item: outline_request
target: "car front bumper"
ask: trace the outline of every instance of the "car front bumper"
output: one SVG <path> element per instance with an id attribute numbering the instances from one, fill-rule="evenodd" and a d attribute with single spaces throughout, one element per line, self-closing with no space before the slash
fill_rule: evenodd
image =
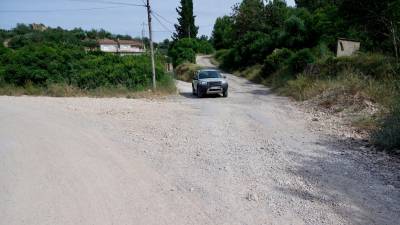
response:
<path id="1" fill-rule="evenodd" d="M 228 89 L 228 84 L 226 83 L 218 86 L 200 85 L 198 87 L 198 91 L 202 93 L 203 94 L 221 94 L 227 91 Z"/>

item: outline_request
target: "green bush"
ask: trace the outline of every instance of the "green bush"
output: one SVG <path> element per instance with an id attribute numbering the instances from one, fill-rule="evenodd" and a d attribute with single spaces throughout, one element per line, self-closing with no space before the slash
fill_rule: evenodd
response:
<path id="1" fill-rule="evenodd" d="M 175 67 L 183 63 L 195 63 L 195 58 L 197 53 L 206 54 L 211 54 L 214 52 L 214 48 L 208 40 L 202 39 L 184 38 L 179 40 L 178 40 L 173 43 L 172 44 L 169 49 L 168 54 L 171 57 L 173 64 Z"/>
<path id="2" fill-rule="evenodd" d="M 270 55 L 265 59 L 262 70 L 262 74 L 264 78 L 272 74 L 282 67 L 286 61 L 292 57 L 293 53 L 293 52 L 288 49 L 284 48 L 285 49 L 278 49 L 276 50 Z"/>
<path id="3" fill-rule="evenodd" d="M 288 66 L 291 71 L 295 74 L 302 72 L 306 67 L 308 65 L 315 62 L 315 58 L 312 53 L 310 49 L 302 49 L 291 56 L 288 61 Z"/>
<path id="4" fill-rule="evenodd" d="M 198 44 L 196 40 L 197 39 L 186 38 L 178 40 L 171 45 L 168 54 L 171 57 L 173 64 L 175 67 L 181 64 L 186 62 L 191 63 L 195 63 L 196 52 L 198 47 Z"/>
<path id="5" fill-rule="evenodd" d="M 33 86 L 48 87 L 52 84 L 59 84 L 59 83 L 76 86 L 82 89 L 94 89 L 100 87 L 107 87 L 124 86 L 130 89 L 139 89 L 151 85 L 151 69 L 149 57 L 145 55 L 139 56 L 122 56 L 97 52 L 90 52 L 86 53 L 83 48 L 70 45 L 55 45 L 48 42 L 43 44 L 32 44 L 10 51 L 4 51 L 0 50 L 1 57 L 0 64 L 0 79 L 9 84 L 13 84 L 17 86 L 25 86 L 29 83 L 29 87 Z M 162 62 L 162 57 L 158 57 L 156 66 L 157 78 L 159 80 L 166 76 Z"/>
<path id="6" fill-rule="evenodd" d="M 211 43 L 207 40 L 198 40 L 197 43 L 197 47 L 196 52 L 199 53 L 204 54 L 208 54 L 206 55 L 214 53 L 215 50 Z"/>
<path id="7" fill-rule="evenodd" d="M 274 47 L 274 43 L 270 35 L 258 31 L 256 32 L 249 32 L 244 35 L 237 43 L 234 47 L 234 51 L 230 52 L 235 54 L 234 58 L 228 55 L 227 56 L 233 62 L 229 65 L 233 69 L 239 69 L 256 64 L 263 61 L 268 54 L 272 53 Z"/>
<path id="8" fill-rule="evenodd" d="M 240 60 L 240 57 L 236 49 L 232 48 L 233 49 L 226 50 L 226 52 L 223 52 L 223 55 L 221 55 L 221 62 L 220 67 L 226 71 L 230 71 L 232 72 L 233 70 L 238 68 L 237 62 Z"/>
<path id="9" fill-rule="evenodd" d="M 396 75 L 396 69 L 394 61 L 394 58 L 389 57 L 379 54 L 369 54 L 361 53 L 355 56 L 345 57 L 341 57 L 336 59 L 336 67 L 340 70 L 347 69 L 345 68 L 351 67 L 355 68 L 365 75 L 370 76 L 374 78 L 384 78 L 389 76 Z"/>
<path id="10" fill-rule="evenodd" d="M 374 143 L 378 146 L 386 150 L 399 150 L 400 148 L 400 102 L 397 98 L 397 102 L 394 103 L 392 108 L 390 112 L 383 120 L 379 129 L 372 135 Z"/>

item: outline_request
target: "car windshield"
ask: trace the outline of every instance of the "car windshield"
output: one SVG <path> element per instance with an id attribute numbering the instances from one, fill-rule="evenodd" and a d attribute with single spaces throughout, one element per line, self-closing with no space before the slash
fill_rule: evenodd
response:
<path id="1" fill-rule="evenodd" d="M 221 78 L 221 76 L 219 72 L 217 71 L 201 71 L 199 74 L 199 79 L 217 78 Z"/>

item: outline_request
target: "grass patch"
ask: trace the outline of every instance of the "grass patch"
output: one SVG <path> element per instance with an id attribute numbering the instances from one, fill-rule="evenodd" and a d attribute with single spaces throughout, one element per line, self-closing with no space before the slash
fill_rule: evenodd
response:
<path id="1" fill-rule="evenodd" d="M 263 78 L 261 77 L 262 65 L 257 64 L 257 65 L 252 66 L 240 71 L 235 71 L 234 74 L 238 76 L 243 77 L 253 82 L 257 83 L 261 83 L 263 82 Z"/>
<path id="2" fill-rule="evenodd" d="M 360 116 L 356 118 L 353 120 L 351 125 L 359 130 L 369 132 L 371 132 L 375 131 L 378 127 L 379 126 L 377 118 L 375 116 L 371 116 L 365 115 L 364 116 Z"/>

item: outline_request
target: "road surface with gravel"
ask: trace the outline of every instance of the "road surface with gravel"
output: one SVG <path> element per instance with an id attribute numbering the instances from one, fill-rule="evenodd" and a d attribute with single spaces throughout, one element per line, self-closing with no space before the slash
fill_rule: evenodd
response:
<path id="1" fill-rule="evenodd" d="M 191 95 L 191 87 L 189 83 L 178 82 L 180 94 L 173 96 L 157 99 L 10 97 L 0 97 L 0 225 L 62 225 L 93 224 L 100 225 L 155 224 L 181 225 L 194 224 L 236 225 L 293 224 L 361 224 L 394 225 L 400 222 L 400 194 L 396 169 L 388 168 L 378 160 L 387 160 L 384 155 L 363 153 L 340 142 L 320 129 L 312 129 L 320 122 L 314 121 L 286 98 L 276 96 L 268 89 L 228 74 L 230 89 L 229 98 L 212 96 L 199 99 Z M 199 64 L 211 66 L 207 57 L 198 57 Z"/>

